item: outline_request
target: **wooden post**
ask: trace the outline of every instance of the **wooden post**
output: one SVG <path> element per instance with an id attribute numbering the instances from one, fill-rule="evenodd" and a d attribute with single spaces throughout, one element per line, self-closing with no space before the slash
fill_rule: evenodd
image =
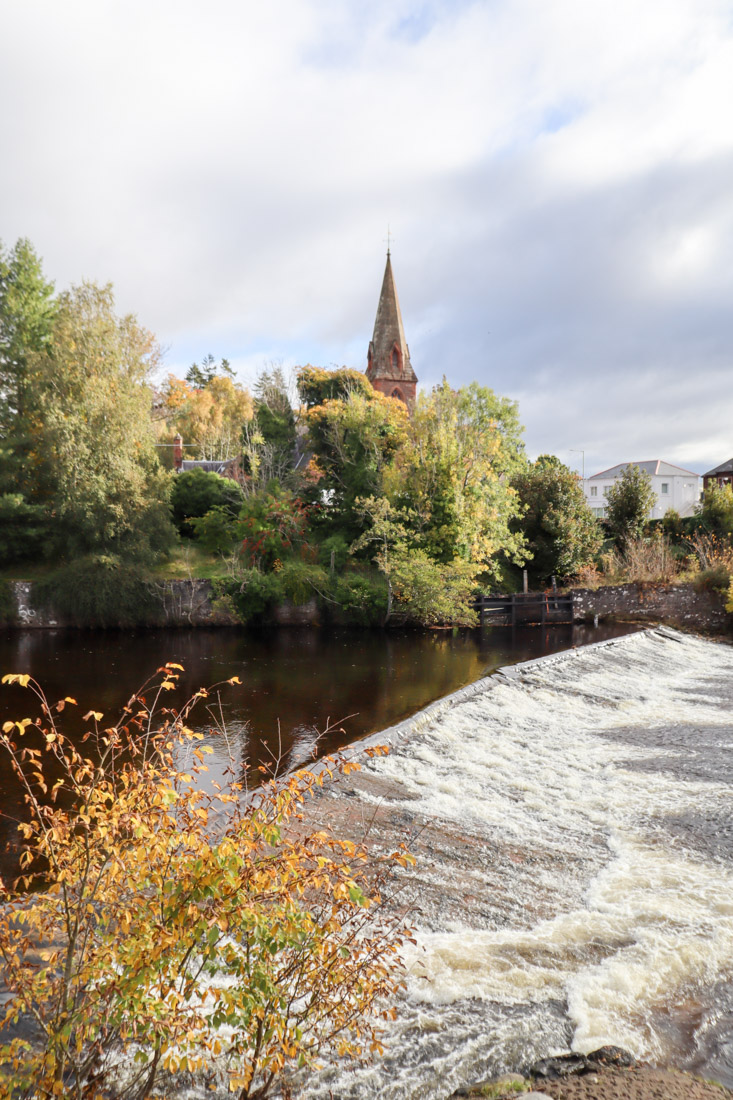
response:
<path id="1" fill-rule="evenodd" d="M 528 574 L 526 568 L 523 571 L 523 593 L 526 594 L 528 593 Z"/>

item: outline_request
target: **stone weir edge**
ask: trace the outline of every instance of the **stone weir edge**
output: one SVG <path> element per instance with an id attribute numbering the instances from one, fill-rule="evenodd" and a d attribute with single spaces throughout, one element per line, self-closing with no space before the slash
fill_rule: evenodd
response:
<path id="1" fill-rule="evenodd" d="M 682 641 L 684 634 L 667 626 L 657 626 L 618 637 L 590 643 L 581 647 L 574 647 L 513 664 L 499 667 L 487 675 L 429 704 L 409 717 L 383 730 L 368 734 L 329 756 L 353 762 L 370 748 L 380 745 L 396 746 L 428 727 L 453 708 L 492 689 L 502 681 L 514 681 L 535 667 L 566 661 L 574 655 L 603 648 L 626 644 L 630 638 L 659 635 L 673 641 Z M 328 757 L 307 766 L 294 769 L 320 774 L 326 769 Z"/>

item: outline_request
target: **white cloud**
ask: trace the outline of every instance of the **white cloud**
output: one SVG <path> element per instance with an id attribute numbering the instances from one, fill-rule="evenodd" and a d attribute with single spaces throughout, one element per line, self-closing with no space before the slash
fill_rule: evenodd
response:
<path id="1" fill-rule="evenodd" d="M 60 285 L 86 277 L 114 281 L 121 308 L 135 310 L 168 347 L 172 367 L 212 351 L 240 365 L 244 376 L 266 360 L 363 363 L 380 285 L 386 224 L 392 225 L 396 273 L 414 365 L 423 380 L 481 381 L 520 398 L 530 451 L 584 446 L 600 467 L 633 455 L 712 464 L 733 453 L 733 397 L 728 397 L 733 340 L 733 137 L 727 116 L 733 96 L 733 29 L 724 0 L 498 0 L 472 3 L 323 0 L 213 0 L 212 4 L 26 0 L 0 12 L 0 133 L 0 237 L 30 236 Z"/>

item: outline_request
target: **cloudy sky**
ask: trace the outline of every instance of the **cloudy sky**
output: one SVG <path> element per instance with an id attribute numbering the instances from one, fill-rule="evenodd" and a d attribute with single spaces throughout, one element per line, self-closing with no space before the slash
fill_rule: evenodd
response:
<path id="1" fill-rule="evenodd" d="M 733 455 L 733 4 L 728 0 L 210 0 L 5 0 L 0 5 L 0 240 L 29 236 L 59 288 L 87 278 L 114 282 L 120 310 L 135 312 L 167 348 L 166 367 L 179 373 L 208 352 L 228 357 L 246 383 L 267 363 L 364 366 L 383 270 L 387 225 L 412 362 L 423 386 L 477 380 L 519 401 L 529 453 L 554 452 L 586 475 L 620 461 L 662 458 L 701 471 Z"/>

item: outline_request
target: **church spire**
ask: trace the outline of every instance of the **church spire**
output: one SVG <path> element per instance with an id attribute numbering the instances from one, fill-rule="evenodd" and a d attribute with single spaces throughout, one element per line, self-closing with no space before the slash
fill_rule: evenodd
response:
<path id="1" fill-rule="evenodd" d="M 392 270 L 390 251 L 388 247 L 386 266 L 377 311 L 373 335 L 368 351 L 367 377 L 374 388 L 388 396 L 398 397 L 410 407 L 415 401 L 417 377 L 411 366 L 409 351 L 405 338 L 401 312 Z"/>

